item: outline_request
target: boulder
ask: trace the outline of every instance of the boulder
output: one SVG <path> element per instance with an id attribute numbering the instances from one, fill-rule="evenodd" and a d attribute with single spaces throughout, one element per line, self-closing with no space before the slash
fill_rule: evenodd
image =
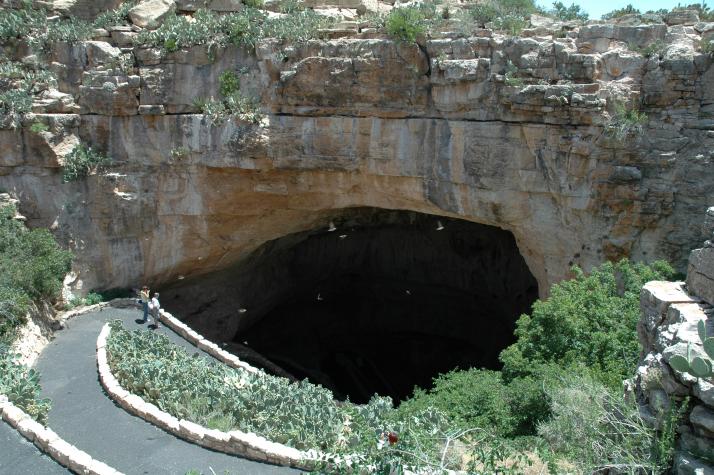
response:
<path id="1" fill-rule="evenodd" d="M 36 113 L 78 113 L 81 109 L 75 102 L 72 95 L 60 92 L 54 89 L 44 90 L 39 96 L 38 95 L 35 99 L 32 106 L 32 111 Z"/>
<path id="2" fill-rule="evenodd" d="M 670 26 L 675 25 L 696 25 L 699 21 L 699 16 L 697 10 L 676 10 L 667 14 L 664 18 L 665 23 Z"/>
<path id="3" fill-rule="evenodd" d="M 701 428 L 710 433 L 714 434 L 714 412 L 702 405 L 700 405 L 695 407 L 692 411 L 690 415 L 690 420 L 693 425 Z"/>
<path id="4" fill-rule="evenodd" d="M 114 10 L 121 5 L 122 0 L 50 0 L 46 2 L 48 9 L 55 11 L 65 16 L 70 16 L 85 20 L 92 20 L 102 13 L 110 10 Z"/>
<path id="5" fill-rule="evenodd" d="M 176 7 L 174 0 L 144 0 L 129 11 L 129 17 L 133 24 L 143 28 L 154 29 L 161 25 L 161 24 L 168 15 L 175 11 Z"/>
<path id="6" fill-rule="evenodd" d="M 711 305 L 714 305 L 714 247 L 709 240 L 709 246 L 694 250 L 690 255 L 687 276 L 687 284 L 689 291 L 699 296 Z"/>
<path id="7" fill-rule="evenodd" d="M 100 65 L 113 64 L 118 62 L 122 53 L 119 48 L 112 46 L 108 43 L 103 41 L 87 41 L 85 44 L 88 62 L 91 67 L 96 67 Z"/>

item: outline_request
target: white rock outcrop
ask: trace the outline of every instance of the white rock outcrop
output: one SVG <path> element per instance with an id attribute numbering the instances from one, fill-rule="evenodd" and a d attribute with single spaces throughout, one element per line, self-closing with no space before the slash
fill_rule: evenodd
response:
<path id="1" fill-rule="evenodd" d="M 161 25 L 165 18 L 176 9 L 176 3 L 172 0 L 143 0 L 129 11 L 129 17 L 133 24 L 142 28 L 154 29 Z"/>

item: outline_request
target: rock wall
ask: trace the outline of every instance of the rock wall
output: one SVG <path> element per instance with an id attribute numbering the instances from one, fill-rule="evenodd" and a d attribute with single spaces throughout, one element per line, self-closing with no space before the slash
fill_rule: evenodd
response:
<path id="1" fill-rule="evenodd" d="M 714 475 L 714 378 L 696 378 L 691 375 L 677 371 L 669 365 L 670 358 L 677 354 L 687 357 L 688 349 L 692 350 L 692 356 L 704 355 L 697 328 L 698 322 L 704 320 L 708 335 L 714 335 L 714 301 L 711 297 L 714 285 L 706 275 L 714 266 L 714 256 L 711 252 L 711 241 L 706 241 L 704 248 L 694 250 L 691 254 L 686 286 L 681 282 L 650 282 L 642 289 L 641 300 L 642 316 L 638 326 L 639 337 L 644 349 L 644 356 L 634 381 L 643 412 L 654 424 L 661 425 L 673 402 L 681 405 L 685 399 L 689 400 L 685 417 L 677 430 L 679 437 L 675 459 L 675 474 Z M 706 226 L 712 238 L 711 218 L 714 214 L 714 208 L 710 208 L 707 213 Z"/>
<path id="2" fill-rule="evenodd" d="M 46 58 L 59 79 L 58 90 L 43 92 L 24 128 L 0 130 L 0 188 L 17 194 L 32 225 L 50 226 L 77 252 L 75 288 L 83 289 L 137 286 L 141 281 L 160 286 L 181 277 L 221 270 L 237 262 L 269 239 L 322 226 L 340 209 L 361 206 L 413 210 L 496 226 L 511 231 L 544 296 L 552 283 L 567 277 L 573 263 L 588 269 L 609 258 L 668 259 L 684 271 L 688 251 L 702 240 L 699 211 L 714 204 L 714 68 L 711 56 L 697 52 L 700 41 L 714 33 L 714 24 L 694 23 L 695 17 L 684 24 L 582 25 L 562 36 L 560 26 L 538 26 L 517 39 L 475 29 L 469 37 L 445 32 L 419 44 L 400 43 L 366 30 L 327 32 L 342 38 L 287 46 L 268 39 L 251 51 L 230 46 L 209 52 L 202 46 L 171 53 L 133 45 L 136 26 L 97 32 L 95 41 L 53 45 Z M 226 70 L 241 71 L 241 92 L 259 97 L 266 118 L 258 125 L 236 120 L 213 126 L 197 111 L 196 99 L 218 96 L 218 77 Z M 60 180 L 64 157 L 81 140 L 113 158 L 110 171 L 65 185 Z M 649 118 L 642 132 L 617 140 L 607 129 L 618 100 L 640 105 Z M 659 40 L 665 45 L 660 53 L 645 57 L 636 50 Z M 22 43 L 4 51 L 16 60 L 31 52 Z M 27 127 L 36 120 L 50 126 L 47 132 L 33 133 Z"/>

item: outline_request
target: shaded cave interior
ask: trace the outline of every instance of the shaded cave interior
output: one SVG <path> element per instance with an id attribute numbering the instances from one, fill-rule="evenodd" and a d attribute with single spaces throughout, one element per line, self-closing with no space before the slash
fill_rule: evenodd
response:
<path id="1" fill-rule="evenodd" d="M 436 375 L 458 368 L 481 367 L 499 369 L 498 353 L 514 341 L 515 320 L 538 298 L 538 287 L 510 232 L 491 226 L 407 211 L 396 211 L 373 208 L 348 208 L 332 214 L 319 229 L 293 234 L 266 243 L 234 267 L 162 290 L 163 304 L 208 337 L 222 342 L 224 347 L 243 359 L 272 373 L 296 379 L 306 379 L 331 389 L 337 398 L 366 403 L 375 393 L 400 401 L 412 394 L 414 386 L 428 388 Z"/>

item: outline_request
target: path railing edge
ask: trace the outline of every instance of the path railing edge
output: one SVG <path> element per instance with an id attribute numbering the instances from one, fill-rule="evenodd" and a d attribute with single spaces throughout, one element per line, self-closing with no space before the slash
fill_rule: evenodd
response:
<path id="1" fill-rule="evenodd" d="M 83 475 L 123 475 L 123 473 L 94 458 L 80 449 L 68 443 L 48 427 L 44 426 L 11 402 L 6 394 L 0 394 L 0 411 L 2 418 L 24 437 L 39 449 L 47 454 L 58 463 L 75 473 Z"/>

